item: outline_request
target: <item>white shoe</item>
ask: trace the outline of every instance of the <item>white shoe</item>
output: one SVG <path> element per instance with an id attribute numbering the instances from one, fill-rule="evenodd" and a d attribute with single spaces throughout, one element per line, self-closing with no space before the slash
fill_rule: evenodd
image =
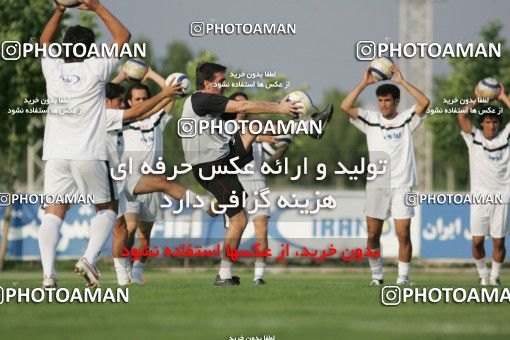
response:
<path id="1" fill-rule="evenodd" d="M 57 281 L 54 275 L 50 275 L 49 277 L 45 276 L 42 283 L 43 288 L 56 288 L 57 286 Z"/>
<path id="2" fill-rule="evenodd" d="M 479 280 L 479 285 L 484 286 L 488 286 L 489 284 L 489 278 L 487 277 L 480 277 Z"/>
<path id="3" fill-rule="evenodd" d="M 87 282 L 86 287 L 93 287 L 97 288 L 100 287 L 100 280 L 99 282 L 100 275 L 99 271 L 86 260 L 86 258 L 82 258 L 75 264 L 75 272 L 79 275 L 84 277 Z"/>
<path id="4" fill-rule="evenodd" d="M 398 285 L 410 285 L 409 277 L 407 276 L 398 276 L 396 283 Z"/>
<path id="5" fill-rule="evenodd" d="M 144 280 L 143 276 L 139 277 L 134 277 L 132 278 L 132 282 L 137 285 L 143 285 L 145 284 L 145 280 Z"/>

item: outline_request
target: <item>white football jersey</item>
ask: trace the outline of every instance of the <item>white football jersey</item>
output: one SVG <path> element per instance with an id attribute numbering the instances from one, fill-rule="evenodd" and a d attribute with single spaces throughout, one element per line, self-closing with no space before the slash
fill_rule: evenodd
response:
<path id="1" fill-rule="evenodd" d="M 385 175 L 378 175 L 374 181 L 367 181 L 367 187 L 380 188 L 393 188 L 412 187 L 417 184 L 416 166 L 413 147 L 412 134 L 425 118 L 419 117 L 415 112 L 415 105 L 407 110 L 399 113 L 392 119 L 387 119 L 379 112 L 362 109 L 358 109 L 358 118 L 349 121 L 366 135 L 370 162 L 382 167 L 378 160 L 384 159 L 387 160 Z"/>
<path id="2" fill-rule="evenodd" d="M 470 169 L 470 186 L 472 192 L 493 194 L 498 193 L 508 193 L 510 185 L 510 168 L 509 164 L 510 160 L 509 140 L 510 136 L 510 124 L 507 124 L 493 139 L 489 140 L 485 138 L 483 132 L 479 129 L 473 127 L 473 131 L 469 134 L 461 131 L 461 134 L 468 148 Z"/>
<path id="3" fill-rule="evenodd" d="M 43 159 L 94 160 L 107 160 L 106 126 L 105 107 L 105 84 L 109 74 L 118 66 L 119 58 L 89 58 L 81 62 L 65 63 L 63 59 L 44 57 L 42 61 L 42 69 L 46 82 L 47 97 L 50 101 L 45 127 L 43 154 Z"/>

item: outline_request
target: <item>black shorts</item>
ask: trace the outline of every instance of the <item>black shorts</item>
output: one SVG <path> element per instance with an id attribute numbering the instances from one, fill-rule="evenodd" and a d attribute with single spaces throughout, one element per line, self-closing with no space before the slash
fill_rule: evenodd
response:
<path id="1" fill-rule="evenodd" d="M 251 145 L 248 151 L 244 147 L 239 132 L 234 137 L 234 142 L 229 144 L 230 150 L 228 155 L 215 161 L 194 165 L 192 169 L 194 176 L 199 183 L 203 187 L 215 196 L 219 204 L 229 204 L 231 195 L 238 196 L 240 204 L 244 195 L 245 191 L 236 174 L 225 174 L 215 175 L 211 180 L 204 180 L 199 175 L 200 169 L 204 177 L 209 177 L 212 172 L 213 166 L 226 166 L 228 170 L 236 170 L 231 164 L 230 159 L 238 156 L 239 158 L 235 163 L 241 169 L 247 164 L 253 160 L 253 155 Z M 238 207 L 227 208 L 226 213 L 229 219 L 243 209 L 242 203 Z"/>

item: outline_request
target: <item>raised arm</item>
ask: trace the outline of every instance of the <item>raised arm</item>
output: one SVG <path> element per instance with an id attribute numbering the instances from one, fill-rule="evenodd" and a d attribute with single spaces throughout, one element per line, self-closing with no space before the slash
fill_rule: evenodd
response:
<path id="1" fill-rule="evenodd" d="M 178 84 L 170 85 L 164 87 L 158 94 L 151 98 L 131 108 L 124 111 L 123 120 L 141 120 L 146 118 L 158 112 L 163 108 L 173 102 L 173 97 L 181 87 L 179 82 Z"/>
<path id="2" fill-rule="evenodd" d="M 354 119 L 358 119 L 358 108 L 353 106 L 360 94 L 367 86 L 376 82 L 372 76 L 370 70 L 370 66 L 368 66 L 365 72 L 362 80 L 344 99 L 341 104 L 341 108 L 350 118 Z"/>
<path id="3" fill-rule="evenodd" d="M 150 67 L 149 67 L 147 72 L 143 79 L 142 78 L 142 82 L 143 84 L 146 80 L 150 79 L 156 83 L 160 88 L 164 88 L 166 85 L 166 80 L 161 75 L 156 72 Z"/>
<path id="4" fill-rule="evenodd" d="M 497 98 L 499 100 L 506 105 L 506 107 L 510 109 L 510 94 L 508 95 L 505 94 L 505 89 L 503 85 L 504 84 L 500 84 L 500 88 L 501 88 Z"/>
<path id="5" fill-rule="evenodd" d="M 106 26 L 112 35 L 113 39 L 113 44 L 118 44 L 120 49 L 124 44 L 129 42 L 131 35 L 127 28 L 111 13 L 97 0 L 79 0 L 83 5 L 77 8 L 81 10 L 89 10 L 95 12 L 99 16 Z"/>
<path id="6" fill-rule="evenodd" d="M 41 45 L 46 44 L 50 44 L 53 40 L 53 38 L 57 30 L 59 24 L 65 12 L 66 7 L 56 2 L 56 9 L 53 15 L 48 22 L 45 27 L 41 35 L 39 42 Z"/>
<path id="7" fill-rule="evenodd" d="M 164 78 L 150 67 L 149 67 L 147 72 L 143 79 L 142 78 L 142 83 L 149 79 L 150 79 L 156 83 L 160 88 L 164 88 L 167 86 L 165 78 Z M 158 111 L 162 109 L 163 109 L 165 113 L 170 113 L 173 109 L 175 102 L 175 101 L 172 96 L 172 100 L 166 102 L 168 103 L 158 110 Z M 170 84 L 174 81 L 171 79 Z M 181 87 L 180 86 L 176 89 L 180 89 Z"/>
<path id="8" fill-rule="evenodd" d="M 287 115 L 294 118 L 297 115 L 299 107 L 296 105 L 297 101 L 289 101 L 283 100 L 279 103 L 268 102 L 260 101 L 255 101 L 245 100 L 241 101 L 229 100 L 225 108 L 225 112 L 232 113 L 242 113 L 249 112 L 250 114 L 273 113 L 282 114 Z"/>
<path id="9" fill-rule="evenodd" d="M 399 68 L 395 64 L 392 67 L 392 72 L 394 72 L 394 77 L 392 80 L 403 87 L 416 101 L 415 109 L 415 113 L 420 117 L 424 115 L 430 103 L 430 101 L 423 92 L 422 92 L 404 79 Z"/>
<path id="10" fill-rule="evenodd" d="M 457 116 L 459 123 L 460 127 L 463 132 L 468 134 L 473 132 L 473 125 L 470 119 L 469 120 L 469 115 L 472 109 L 478 105 L 478 101 L 479 95 L 478 90 L 479 89 L 475 88 L 475 100 L 472 100 L 466 105 L 462 108 L 461 112 L 459 112 Z"/>

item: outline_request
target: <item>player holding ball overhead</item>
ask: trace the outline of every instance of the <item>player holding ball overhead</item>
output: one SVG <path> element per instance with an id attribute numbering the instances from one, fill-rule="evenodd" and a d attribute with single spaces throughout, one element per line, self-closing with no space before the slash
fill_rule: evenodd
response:
<path id="1" fill-rule="evenodd" d="M 461 134 L 468 148 L 470 172 L 470 189 L 473 194 L 493 195 L 497 194 L 501 195 L 502 204 L 471 204 L 470 211 L 470 224 L 472 240 L 472 252 L 475 264 L 478 272 L 480 285 L 500 285 L 500 273 L 506 253 L 505 244 L 505 237 L 508 231 L 508 206 L 510 191 L 510 152 L 508 143 L 510 136 L 510 124 L 505 125 L 504 129 L 500 130 L 502 118 L 497 107 L 487 106 L 480 109 L 475 109 L 480 98 L 488 96 L 492 97 L 491 93 L 484 93 L 479 84 L 475 89 L 476 100 L 470 101 L 457 116 L 461 130 Z M 484 243 L 485 237 L 491 235 L 493 242 L 492 267 L 490 273 L 486 263 Z M 505 93 L 503 85 L 497 85 L 501 88 L 496 98 L 510 108 L 510 100 Z M 478 111 L 476 115 L 481 129 L 474 127 L 468 115 L 474 110 Z"/>

